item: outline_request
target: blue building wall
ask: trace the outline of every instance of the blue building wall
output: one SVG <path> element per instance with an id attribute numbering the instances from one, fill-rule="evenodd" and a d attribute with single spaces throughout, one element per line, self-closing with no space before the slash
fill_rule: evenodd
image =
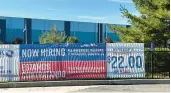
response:
<path id="1" fill-rule="evenodd" d="M 79 40 L 79 42 L 88 43 L 93 43 L 91 42 L 97 43 L 98 39 L 97 41 L 97 32 L 98 34 L 97 24 L 93 23 L 90 23 L 86 22 L 88 23 L 84 22 L 71 22 L 71 26 L 70 30 L 71 32 L 71 36 L 74 36 L 78 38 Z"/>
<path id="2" fill-rule="evenodd" d="M 6 20 L 6 29 L 5 34 L 6 32 L 5 39 L 1 40 L 0 41 L 10 43 L 17 37 L 19 37 L 23 39 L 25 41 L 27 36 L 28 43 L 37 43 L 39 42 L 39 38 L 43 31 L 50 31 L 51 27 L 56 24 L 58 32 L 59 31 L 61 31 L 66 33 L 66 35 L 70 36 L 74 36 L 78 38 L 80 43 L 102 43 L 106 37 L 108 37 L 112 38 L 113 41 L 120 41 L 119 37 L 118 37 L 116 32 L 112 32 L 107 26 L 107 24 L 102 24 L 98 25 L 99 23 L 82 22 L 68 21 L 54 20 L 36 19 L 17 18 L 15 17 L 4 17 L 0 16 L 0 20 Z M 30 30 L 26 33 L 29 35 L 25 36 L 24 28 L 25 29 Z M 2 28 L 1 25 L 3 24 L 0 24 L 0 29 Z M 125 25 L 119 25 L 122 26 L 127 26 Z M 3 35 L 1 34 L 0 34 L 1 37 Z M 29 39 L 30 38 L 32 39 Z M 30 40 L 32 41 L 29 41 Z"/>

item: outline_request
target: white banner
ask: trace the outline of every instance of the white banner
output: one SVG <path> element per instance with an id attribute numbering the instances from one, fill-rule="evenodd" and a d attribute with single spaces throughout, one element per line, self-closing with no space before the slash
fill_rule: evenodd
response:
<path id="1" fill-rule="evenodd" d="M 107 69 L 107 77 L 110 78 L 141 78 L 145 77 L 145 70 L 144 53 L 144 44 L 142 43 L 111 43 L 113 44 L 109 43 L 106 45 Z"/>
<path id="2" fill-rule="evenodd" d="M 0 45 L 0 81 L 19 81 L 19 45 Z"/>

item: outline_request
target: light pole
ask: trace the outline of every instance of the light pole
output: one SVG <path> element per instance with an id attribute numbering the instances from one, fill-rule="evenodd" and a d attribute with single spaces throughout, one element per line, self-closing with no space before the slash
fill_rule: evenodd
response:
<path id="1" fill-rule="evenodd" d="M 24 40 L 27 45 L 27 28 L 26 21 L 25 19 L 24 26 L 24 31 L 23 29 L 24 35 Z"/>

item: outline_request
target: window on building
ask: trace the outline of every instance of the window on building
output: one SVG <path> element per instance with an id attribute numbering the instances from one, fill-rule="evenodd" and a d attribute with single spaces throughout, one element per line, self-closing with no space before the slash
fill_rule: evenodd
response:
<path id="1" fill-rule="evenodd" d="M 95 23 L 79 22 L 71 22 L 71 36 L 74 36 L 78 38 L 80 43 L 93 43 L 97 42 L 97 24 Z"/>
<path id="2" fill-rule="evenodd" d="M 45 31 L 45 20 L 37 19 L 32 19 L 32 42 L 37 43 L 35 42 L 39 42 L 39 38 L 43 31 Z"/>
<path id="3" fill-rule="evenodd" d="M 6 21 L 6 40 L 7 42 L 11 42 L 17 37 L 18 37 L 24 40 L 24 31 L 23 33 L 24 27 L 24 19 L 22 18 L 17 18 L 5 17 Z"/>
<path id="4" fill-rule="evenodd" d="M 113 40 L 111 41 L 117 42 L 121 41 L 120 40 L 116 32 L 115 32 L 110 29 L 109 28 L 107 24 L 103 24 L 103 35 L 104 33 L 103 38 L 103 42 L 106 37 L 109 37 Z"/>

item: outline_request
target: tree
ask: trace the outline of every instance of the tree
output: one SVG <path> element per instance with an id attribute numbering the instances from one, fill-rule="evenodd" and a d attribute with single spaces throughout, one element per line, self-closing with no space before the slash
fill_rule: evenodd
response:
<path id="1" fill-rule="evenodd" d="M 168 0 L 131 0 L 133 1 L 135 5 L 137 10 L 139 11 L 141 15 L 139 16 L 134 15 L 128 11 L 125 7 L 121 6 L 120 10 L 123 16 L 124 17 L 128 19 L 128 23 L 131 24 L 131 27 L 121 27 L 114 25 L 115 26 L 109 25 L 109 27 L 110 29 L 117 32 L 122 42 L 145 42 L 143 43 L 154 41 L 152 42 L 162 43 L 166 43 L 170 36 L 170 1 Z"/>
<path id="2" fill-rule="evenodd" d="M 46 31 L 42 33 L 42 34 L 39 38 L 40 44 L 44 44 L 57 43 L 63 43 L 66 38 L 65 34 L 62 32 L 57 32 L 56 25 L 54 25 L 51 29 L 50 31 Z"/>
<path id="3" fill-rule="evenodd" d="M 77 43 L 78 41 L 78 39 L 76 37 L 70 36 L 69 37 L 65 36 L 64 32 L 58 32 L 56 28 L 56 25 L 54 25 L 51 29 L 50 31 L 46 31 L 42 33 L 42 34 L 39 38 L 40 44 L 45 44 L 60 43 L 66 43 L 64 42 L 69 43 Z"/>

